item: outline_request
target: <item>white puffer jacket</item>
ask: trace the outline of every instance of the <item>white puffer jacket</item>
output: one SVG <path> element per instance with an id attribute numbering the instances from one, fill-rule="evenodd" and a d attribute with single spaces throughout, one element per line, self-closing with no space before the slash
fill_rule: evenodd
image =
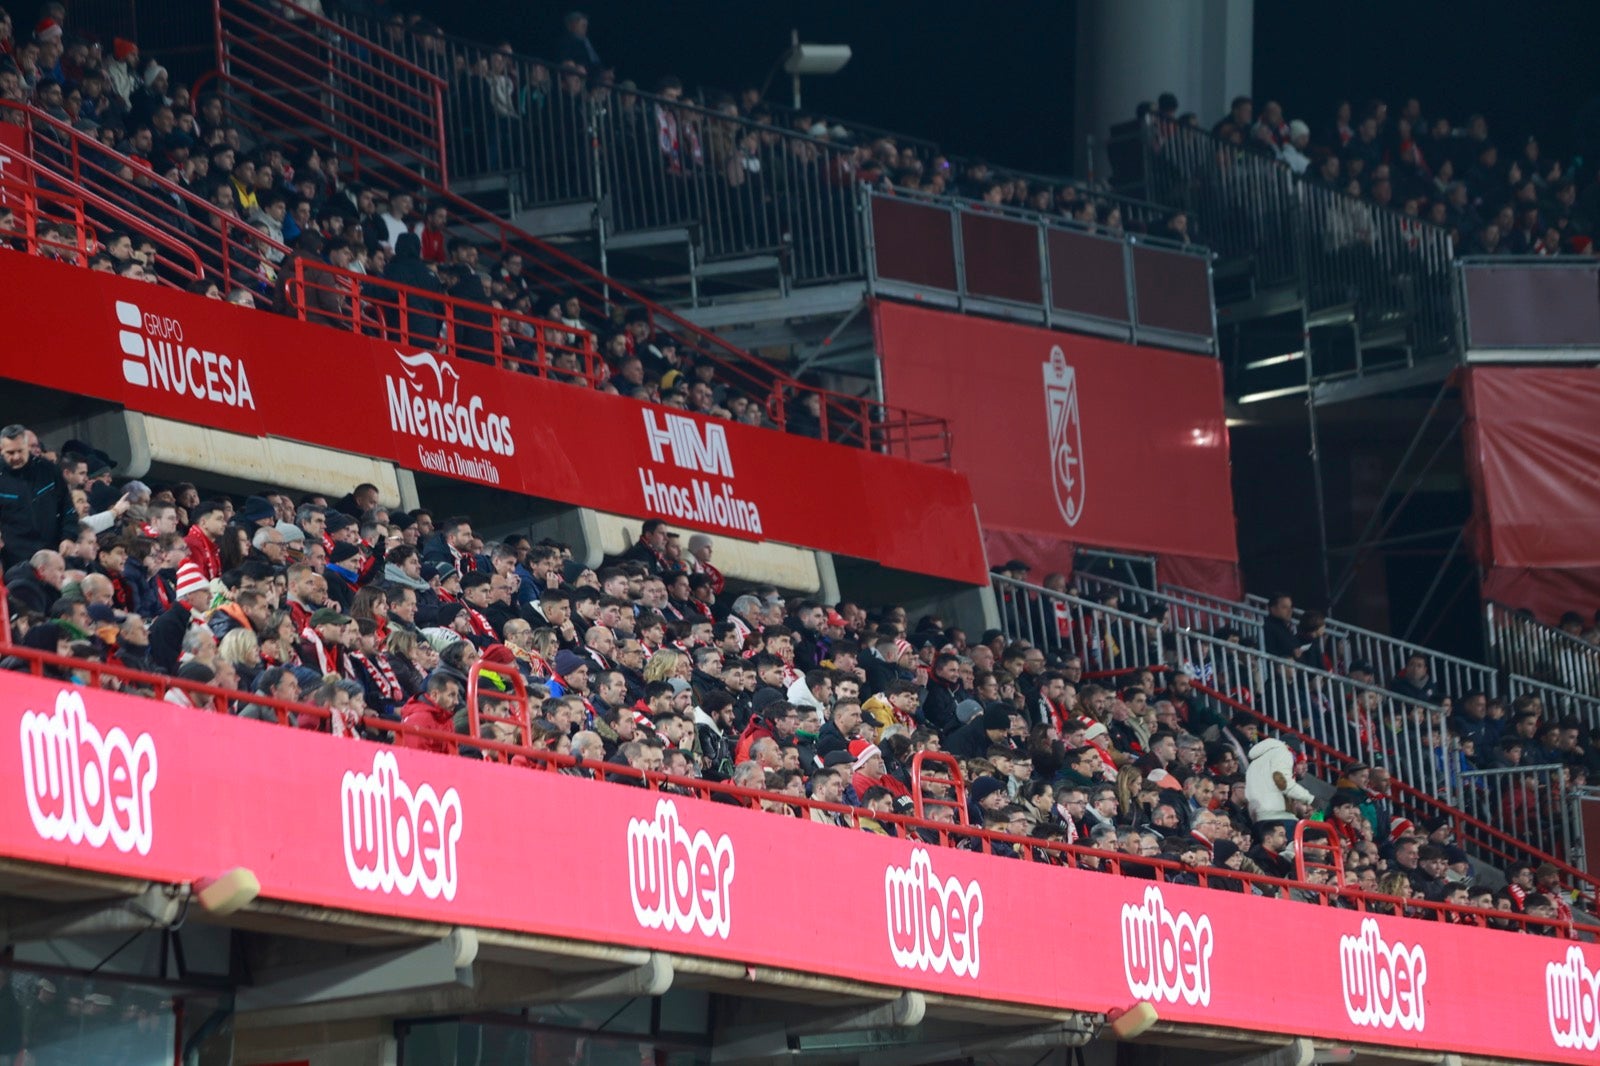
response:
<path id="1" fill-rule="evenodd" d="M 1294 780 L 1295 755 L 1282 740 L 1267 738 L 1251 747 L 1246 772 L 1246 797 L 1252 819 L 1258 822 L 1294 820 L 1287 806 L 1289 801 L 1313 802 L 1314 796 Z"/>

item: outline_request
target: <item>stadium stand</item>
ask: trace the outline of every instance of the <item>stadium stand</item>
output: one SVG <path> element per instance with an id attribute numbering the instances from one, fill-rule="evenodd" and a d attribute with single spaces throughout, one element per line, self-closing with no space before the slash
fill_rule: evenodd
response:
<path id="1" fill-rule="evenodd" d="M 698 330 L 680 359 L 677 336 L 655 330 L 654 317 L 670 313 L 641 299 L 633 308 L 586 285 L 560 289 L 544 249 L 528 257 L 501 242 L 499 263 L 480 262 L 444 191 L 417 213 L 408 194 L 346 181 L 340 159 L 313 128 L 303 142 L 283 141 L 284 117 L 305 91 L 279 82 L 293 71 L 293 41 L 328 50 L 331 23 L 288 6 L 277 12 L 245 3 L 224 12 L 232 80 L 252 79 L 250 118 L 226 114 L 219 99 L 160 84 L 160 64 L 141 65 L 136 45 L 124 41 L 101 79 L 81 47 L 60 55 L 94 97 L 86 119 L 81 90 L 58 107 L 44 74 L 32 78 L 35 107 L 6 106 L 6 118 L 29 128 L 37 142 L 32 207 L 19 213 L 17 244 L 30 252 L 273 309 L 308 322 L 405 340 L 508 369 L 882 451 L 942 432 L 933 420 L 803 385 L 749 359 L 724 359 Z M 447 38 L 435 27 L 391 18 L 380 27 L 340 11 L 337 24 L 369 34 L 395 51 L 340 58 L 360 69 L 355 86 L 376 79 L 397 91 L 386 102 L 351 91 L 341 105 L 366 117 L 367 146 L 334 136 L 360 174 L 362 153 L 381 155 L 367 167 L 416 182 L 441 177 L 448 157 L 457 183 L 494 171 L 519 176 L 533 201 L 585 196 L 586 170 L 562 162 L 596 114 L 678 132 L 667 140 L 617 129 L 616 145 L 677 146 L 664 171 L 638 160 L 611 180 L 655 174 L 667 184 L 621 183 L 639 198 L 616 208 L 646 229 L 735 203 L 673 193 L 671 185 L 694 170 L 720 174 L 732 189 L 739 169 L 718 165 L 716 144 L 745 140 L 737 123 L 753 123 L 747 149 L 778 145 L 781 160 L 811 151 L 802 172 L 825 177 L 818 187 L 779 181 L 788 208 L 830 202 L 829 184 L 879 180 L 894 153 L 894 184 L 918 191 L 918 166 L 930 170 L 935 194 L 952 164 L 923 141 L 907 145 L 784 115 L 805 139 L 765 133 L 775 116 L 756 101 L 717 98 L 709 110 L 683 105 L 673 84 L 664 95 L 635 94 L 606 75 Z M 1454 829 L 1483 856 L 1504 863 L 1536 856 L 1561 860 L 1548 780 L 1532 785 L 1541 802 L 1505 833 L 1504 798 L 1462 772 L 1512 765 L 1520 754 L 1495 725 L 1468 728 L 1477 749 L 1457 754 L 1464 718 L 1484 702 L 1492 723 L 1505 711 L 1492 670 L 1427 651 L 1423 662 L 1446 669 L 1447 690 L 1407 688 L 1402 674 L 1414 648 L 1334 624 L 1323 652 L 1273 644 L 1277 624 L 1297 624 L 1314 634 L 1317 620 L 1292 615 L 1283 623 L 1247 604 L 1197 605 L 1192 595 L 1162 595 L 1082 575 L 1074 596 L 1055 602 L 1051 633 L 1024 609 L 1008 619 L 1012 634 L 1058 655 L 1073 623 L 1090 635 L 1102 624 L 1131 627 L 1077 649 L 1093 669 L 1127 671 L 1171 663 L 1228 702 L 1264 712 L 1273 727 L 1294 730 L 1338 756 L 1330 777 L 1354 762 L 1390 765 L 1416 796 L 1438 797 L 1482 830 Z M 995 207 L 1021 203 L 1115 232 L 1124 224 L 1117 201 L 1094 202 L 1080 183 L 1028 193 L 1025 179 L 992 180 L 981 162 L 967 161 L 957 188 Z M 1589 774 L 1581 731 L 1600 722 L 1556 718 L 1556 741 L 1520 758 Z M 1124 594 L 1147 616 L 1184 614 L 1152 640 L 1138 619 L 1115 610 Z M 808 219 L 772 220 L 769 232 L 833 230 L 826 209 Z M 735 213 L 743 240 L 763 229 L 760 192 Z M 428 140 L 430 95 L 459 145 Z M 1061 728 L 1078 708 L 1070 702 L 1027 725 Z M 1214 746 L 1227 723 L 1220 717 L 1199 732 Z M 1027 605 L 1034 596 L 1000 589 L 1002 604 Z M 1377 844 L 1388 842 L 1388 825 L 1367 826 Z M 1235 651 L 1241 631 L 1262 653 Z M 278 85 L 276 103 L 261 96 L 262 84 Z M 1126 220 L 1139 228 L 1160 220 L 1146 214 Z M 1273 653 L 1293 661 L 1284 669 L 1266 662 Z M 122 67 L 142 72 L 135 83 L 119 76 Z M 1474 709 L 1450 714 L 1453 698 Z"/>
<path id="2" fill-rule="evenodd" d="M 990 582 L 1001 625 L 979 634 L 895 602 L 823 601 L 719 572 L 714 538 L 645 519 L 632 546 L 591 569 L 557 539 L 483 539 L 470 516 L 387 504 L 374 484 L 292 495 L 261 475 L 252 486 L 117 479 L 118 460 L 91 440 L 40 439 L 24 410 L 0 402 L 0 670 L 314 734 L 635 788 L 988 857 L 1492 931 L 1592 940 L 1597 880 L 1575 863 L 1565 797 L 1600 774 L 1595 627 L 1576 614 L 1555 627 L 1491 606 L 1492 662 L 1474 662 L 1296 607 L 1286 594 L 1236 601 L 1089 569 L 1031 580 L 1025 560 L 996 565 Z M 1413 263 L 1468 242 L 1485 254 L 1586 254 L 1590 227 L 1572 184 L 1530 144 L 1504 166 L 1479 115 L 1462 132 L 1372 103 L 1354 128 L 1344 106 L 1324 140 L 1268 102 L 1256 122 L 1246 99 L 1208 134 L 1166 98 L 1139 117 L 1137 155 L 1149 201 L 941 154 L 937 144 L 726 93 L 692 105 L 672 77 L 647 94 L 606 68 L 580 31 L 549 62 L 447 36 L 429 23 L 241 1 L 220 9 L 216 94 L 169 83 L 164 67 L 122 38 L 106 54 L 47 17 L 24 43 L 0 35 L 0 119 L 27 135 L 29 164 L 0 177 L 0 255 L 51 260 L 297 319 L 311 345 L 329 329 L 726 421 L 947 466 L 950 428 L 938 418 L 823 388 L 691 324 L 650 284 L 633 289 L 518 225 L 527 207 L 606 197 L 618 234 L 698 226 L 711 258 L 813 284 L 857 273 L 862 253 L 854 215 L 859 184 L 910 199 L 956 194 L 985 207 L 1059 219 L 1086 232 L 1275 253 L 1254 199 L 1195 180 L 1222 144 L 1341 200 L 1329 226 L 1390 218 Z M 1375 281 L 1356 297 L 1381 304 L 1396 271 L 1343 266 Z M 323 82 L 296 66 L 309 49 L 350 77 Z"/>

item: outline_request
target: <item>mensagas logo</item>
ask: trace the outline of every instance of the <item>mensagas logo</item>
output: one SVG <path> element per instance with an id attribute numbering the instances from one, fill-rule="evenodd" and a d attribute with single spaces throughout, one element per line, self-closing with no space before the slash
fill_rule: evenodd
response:
<path id="1" fill-rule="evenodd" d="M 1397 1026 L 1405 1032 L 1421 1032 L 1425 1025 L 1425 1004 L 1424 987 L 1427 977 L 1427 957 L 1420 945 L 1409 947 L 1400 942 L 1388 943 L 1382 937 L 1377 919 L 1363 919 L 1358 935 L 1343 935 L 1340 939 L 1340 962 L 1344 1005 L 1350 1021 L 1355 1024 L 1375 1028 L 1391 1029 Z"/>
<path id="2" fill-rule="evenodd" d="M 400 775 L 395 754 L 381 750 L 373 756 L 372 772 L 346 771 L 341 782 L 341 806 L 344 853 L 349 876 L 357 889 L 410 896 L 420 888 L 426 899 L 455 899 L 459 875 L 457 848 L 463 829 L 462 803 L 454 786 L 441 795 L 427 782 L 413 788 Z"/>
<path id="3" fill-rule="evenodd" d="M 81 694 L 72 690 L 59 691 L 52 715 L 24 712 L 20 725 L 23 786 L 31 820 L 41 839 L 100 847 L 109 841 L 119 852 L 148 855 L 153 841 L 152 797 L 158 770 L 155 742 L 148 732 L 131 739 L 119 726 L 103 734 L 89 719 Z"/>
<path id="4" fill-rule="evenodd" d="M 431 443 L 462 446 L 504 457 L 512 456 L 516 449 L 509 416 L 488 412 L 484 398 L 476 393 L 462 400 L 460 374 L 445 357 L 424 350 L 409 354 L 395 349 L 402 374 L 385 373 L 385 381 L 391 429 Z M 429 469 L 499 483 L 499 473 L 488 460 L 425 451 L 420 458 Z"/>
<path id="5" fill-rule="evenodd" d="M 119 326 L 119 344 L 123 354 L 122 371 L 125 382 L 138 387 L 148 387 L 234 407 L 256 409 L 244 361 L 187 343 L 181 321 L 175 318 L 144 312 L 134 303 L 117 300 L 115 310 Z"/>
<path id="6" fill-rule="evenodd" d="M 724 833 L 714 840 L 704 828 L 691 833 L 681 824 L 674 800 L 658 799 L 653 819 L 629 819 L 627 840 L 631 901 L 636 918 L 642 927 L 687 933 L 696 928 L 703 935 L 728 939 L 731 920 L 731 885 L 736 870 L 732 840 Z"/>
<path id="7" fill-rule="evenodd" d="M 1212 990 L 1210 964 L 1213 948 L 1213 934 L 1209 916 L 1201 915 L 1197 920 L 1186 911 L 1169 912 L 1159 886 L 1146 887 L 1142 903 L 1121 905 L 1121 920 L 1125 976 L 1130 993 L 1138 1000 L 1163 1000 L 1174 1004 L 1180 997 L 1188 1005 L 1209 1005 Z"/>
<path id="8" fill-rule="evenodd" d="M 1549 1027 L 1553 1039 L 1558 1048 L 1593 1052 L 1600 1048 L 1600 971 L 1589 967 L 1581 946 L 1571 945 L 1564 961 L 1547 963 L 1545 976 Z"/>
<path id="9" fill-rule="evenodd" d="M 963 884 L 955 875 L 941 880 L 933 871 L 931 857 L 926 849 L 916 848 L 907 867 L 890 866 L 886 869 L 885 886 L 888 937 L 893 959 L 898 967 L 943 973 L 948 969 L 955 977 L 978 978 L 981 963 L 979 931 L 984 915 L 982 888 L 976 880 Z"/>
<path id="10" fill-rule="evenodd" d="M 1058 508 L 1068 526 L 1075 526 L 1082 516 L 1086 492 L 1079 399 L 1075 370 L 1067 364 L 1061 346 L 1052 346 L 1049 359 L 1043 366 L 1049 441 L 1049 460 L 1053 485 Z"/>

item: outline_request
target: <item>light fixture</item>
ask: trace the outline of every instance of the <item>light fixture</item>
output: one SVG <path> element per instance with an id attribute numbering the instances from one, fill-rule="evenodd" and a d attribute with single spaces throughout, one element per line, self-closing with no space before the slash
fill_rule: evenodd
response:
<path id="1" fill-rule="evenodd" d="M 791 45 L 770 71 L 762 86 L 763 98 L 773 77 L 780 68 L 791 76 L 792 94 L 792 107 L 798 111 L 801 107 L 801 76 L 831 76 L 843 68 L 853 56 L 851 46 L 842 44 L 831 45 L 802 43 L 799 36 L 799 30 L 791 30 Z"/>

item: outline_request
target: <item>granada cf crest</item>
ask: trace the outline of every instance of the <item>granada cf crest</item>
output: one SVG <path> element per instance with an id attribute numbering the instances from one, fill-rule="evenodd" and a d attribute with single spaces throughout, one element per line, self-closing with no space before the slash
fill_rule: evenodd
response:
<path id="1" fill-rule="evenodd" d="M 1083 461 L 1080 410 L 1075 370 L 1066 363 L 1062 348 L 1056 346 L 1051 349 L 1050 360 L 1043 365 L 1049 433 L 1050 462 L 1054 492 L 1060 513 L 1069 526 L 1075 525 L 1082 516 L 1086 489 Z"/>

